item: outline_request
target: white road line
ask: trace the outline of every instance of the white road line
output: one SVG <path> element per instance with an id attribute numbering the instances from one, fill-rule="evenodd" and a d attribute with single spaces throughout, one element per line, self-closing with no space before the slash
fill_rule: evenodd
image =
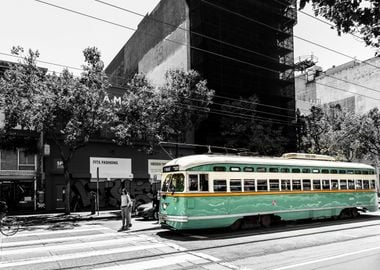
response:
<path id="1" fill-rule="evenodd" d="M 94 241 L 90 242 L 85 242 L 69 244 L 62 244 L 51 246 L 53 245 L 45 246 L 37 246 L 29 248 L 20 248 L 8 250 L 2 250 L 0 253 L 0 258 L 3 256 L 7 256 L 15 254 L 24 254 L 33 252 L 56 251 L 63 251 L 67 250 L 85 248 L 89 248 L 105 246 L 116 245 L 136 241 L 142 242 L 140 237 L 132 236 L 132 237 L 107 240 Z"/>
<path id="2" fill-rule="evenodd" d="M 59 234 L 72 233 L 86 231 L 93 231 L 98 230 L 96 231 L 103 230 L 113 230 L 106 227 L 99 226 L 95 227 L 91 227 L 93 226 L 85 228 L 79 227 L 81 228 L 66 229 L 62 229 L 58 230 L 46 231 L 49 229 L 45 229 L 33 231 L 25 231 L 19 232 L 15 235 L 11 237 L 14 239 L 14 238 L 23 237 L 27 237 L 36 235 L 40 236 L 45 235 L 50 235 Z"/>
<path id="3" fill-rule="evenodd" d="M 117 253 L 130 252 L 134 251 L 150 249 L 159 248 L 166 246 L 165 244 L 161 243 L 157 243 L 153 244 L 148 244 L 136 246 L 123 247 L 103 250 L 99 250 L 83 252 L 70 254 L 58 255 L 53 255 L 48 257 L 44 257 L 29 259 L 14 261 L 9 261 L 1 262 L 0 269 L 24 265 L 28 265 L 41 263 L 61 261 L 66 260 L 70 260 L 89 257 L 93 257 L 113 254 Z"/>
<path id="4" fill-rule="evenodd" d="M 67 242 L 73 240 L 84 240 L 88 239 L 92 240 L 95 238 L 100 238 L 116 236 L 120 236 L 120 233 L 101 233 L 103 234 L 98 234 L 84 235 L 78 236 L 62 237 L 58 238 L 42 239 L 27 240 L 23 241 L 7 242 L 3 242 L 0 246 L 2 248 L 21 246 L 25 246 L 35 244 L 41 244 L 56 243 Z"/>
<path id="5" fill-rule="evenodd" d="M 195 263 L 193 262 L 201 258 L 191 254 L 182 254 L 180 255 L 173 255 L 169 257 L 152 260 L 144 261 L 137 262 L 128 264 L 116 265 L 108 267 L 100 268 L 94 268 L 97 270 L 131 270 L 131 269 L 135 270 L 139 270 L 152 269 L 152 268 L 159 269 L 157 268 L 187 262 Z"/>
<path id="6" fill-rule="evenodd" d="M 370 248 L 352 252 L 342 254 L 334 256 L 324 258 L 320 259 L 312 260 L 296 264 L 290 265 L 272 269 L 273 270 L 282 270 L 289 269 L 306 265 L 322 262 L 336 259 L 359 254 L 371 251 L 380 249 L 380 245 L 379 247 Z"/>

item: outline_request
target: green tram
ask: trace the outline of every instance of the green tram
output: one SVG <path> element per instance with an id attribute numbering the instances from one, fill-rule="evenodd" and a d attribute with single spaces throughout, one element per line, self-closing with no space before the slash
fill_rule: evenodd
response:
<path id="1" fill-rule="evenodd" d="M 378 211 L 378 205 L 376 183 L 376 176 L 374 167 L 365 164 L 335 161 L 331 156 L 289 153 L 277 158 L 251 157 L 247 156 L 206 154 L 181 157 L 168 162 L 163 169 L 160 204 L 160 224 L 164 227 L 178 230 L 225 227 L 229 226 L 233 229 L 254 227 L 259 225 L 268 226 L 274 221 L 285 220 L 314 219 L 336 217 L 354 217 L 358 215 L 358 211 Z"/>

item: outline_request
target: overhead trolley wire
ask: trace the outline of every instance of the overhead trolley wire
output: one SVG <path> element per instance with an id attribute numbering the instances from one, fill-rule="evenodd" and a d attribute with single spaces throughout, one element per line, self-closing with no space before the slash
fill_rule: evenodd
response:
<path id="1" fill-rule="evenodd" d="M 95 0 L 95 1 L 126 12 L 145 18 L 145 17 L 150 20 L 177 28 L 190 33 L 198 35 L 202 37 L 216 41 L 226 45 L 240 49 L 249 52 L 259 55 L 272 60 L 278 63 L 277 59 L 273 57 L 257 52 L 256 51 L 232 44 L 203 34 L 181 27 L 150 17 L 131 10 L 99 0 Z M 380 90 L 379 90 L 346 80 L 338 78 L 334 76 L 324 73 L 324 75 L 341 81 L 361 87 L 373 91 L 380 93 Z M 278 31 L 278 29 L 267 24 L 253 20 L 256 22 L 271 28 Z M 218 6 L 210 3 L 208 1 L 201 0 L 201 1 L 214 6 Z M 359 94 L 354 92 L 346 91 L 350 93 Z M 332 87 L 338 90 L 342 90 L 338 88 Z M 362 95 L 366 97 L 370 98 L 372 97 Z M 226 10 L 222 6 L 221 9 Z M 231 13 L 236 14 L 232 10 Z M 275 71 L 274 69 L 270 71 Z M 325 86 L 327 84 L 322 84 Z M 280 1 L 275 1 L 278 2 Z"/>
<path id="2" fill-rule="evenodd" d="M 271 72 L 279 73 L 279 71 L 264 67 L 257 65 L 244 61 L 234 58 L 225 56 L 217 53 L 212 52 L 192 46 L 176 41 L 166 38 L 163 40 L 166 40 L 170 42 L 172 42 L 198 50 L 208 53 L 209 53 L 234 61 L 260 68 L 266 70 L 273 71 Z M 106 20 L 93 16 L 80 12 L 49 3 L 39 0 L 35 0 L 35 1 L 48 5 L 61 9 L 78 14 L 83 16 L 102 21 L 103 22 L 109 23 L 116 26 L 122 27 L 128 29 L 128 30 L 137 31 L 136 29 L 119 24 Z M 347 90 L 335 87 L 332 87 L 334 89 L 346 92 L 353 93 L 360 96 L 364 96 L 373 99 L 378 100 L 380 100 L 375 98 L 364 95 L 358 93 L 347 91 Z M 144 34 L 151 35 L 153 35 L 145 32 Z M 284 109 L 286 108 L 279 107 L 277 108 Z M 323 84 L 324 86 L 331 87 L 327 85 Z M 202 0 L 201 1 L 209 3 L 206 1 Z M 272 28 L 272 27 L 267 25 L 267 26 Z M 320 84 L 318 83 L 316 82 L 316 84 Z M 215 4 L 210 4 L 213 5 Z M 251 18 L 246 18 L 249 19 Z"/>

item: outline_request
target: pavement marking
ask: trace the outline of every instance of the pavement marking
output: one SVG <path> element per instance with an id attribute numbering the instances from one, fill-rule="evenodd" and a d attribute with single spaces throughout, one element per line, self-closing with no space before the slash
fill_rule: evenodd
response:
<path id="1" fill-rule="evenodd" d="M 127 264 L 120 264 L 108 267 L 98 268 L 94 268 L 97 270 L 132 270 L 130 269 L 136 270 L 140 270 L 156 268 L 156 269 L 167 266 L 181 263 L 188 262 L 194 263 L 195 259 L 196 260 L 200 258 L 196 256 L 191 254 L 182 254 L 180 255 L 172 255 L 169 257 L 152 260 L 147 261 L 143 261 Z"/>
<path id="2" fill-rule="evenodd" d="M 134 236 L 126 238 L 120 238 L 108 240 L 92 241 L 91 243 L 87 242 L 76 243 L 70 244 L 66 244 L 43 246 L 37 246 L 29 248 L 20 248 L 8 250 L 1 250 L 0 254 L 0 258 L 3 256 L 7 256 L 15 254 L 36 252 L 53 251 L 53 252 L 58 251 L 62 251 L 74 249 L 100 247 L 105 246 L 116 245 L 140 240 L 139 243 L 141 243 L 141 238 Z"/>
<path id="3" fill-rule="evenodd" d="M 342 258 L 349 256 L 355 255 L 367 252 L 380 249 L 380 245 L 379 247 L 370 248 L 352 252 L 342 254 L 334 256 L 324 258 L 313 260 L 308 261 L 296 264 L 290 265 L 272 269 L 273 270 L 282 270 L 289 269 L 293 268 L 307 265 L 317 263 L 331 260 L 335 259 Z"/>
<path id="4" fill-rule="evenodd" d="M 21 246 L 25 246 L 33 244 L 39 244 L 58 243 L 67 242 L 73 240 L 84 240 L 88 239 L 101 238 L 115 236 L 120 236 L 120 233 L 118 233 L 112 232 L 114 233 L 109 233 L 95 234 L 79 236 L 74 236 L 62 238 L 62 237 L 58 238 L 40 239 L 29 240 L 10 242 L 3 242 L 1 245 L 2 248 L 11 247 Z"/>
<path id="5" fill-rule="evenodd" d="M 109 249 L 101 250 L 90 251 L 60 255 L 53 255 L 48 257 L 44 257 L 29 259 L 20 260 L 12 261 L 3 261 L 0 265 L 0 269 L 18 266 L 34 264 L 60 261 L 77 259 L 81 258 L 92 257 L 108 255 L 117 253 L 130 252 L 134 251 L 150 249 L 159 248 L 166 246 L 165 244 L 161 243 L 157 243 L 153 244 L 146 244 L 142 245 L 125 247 Z"/>

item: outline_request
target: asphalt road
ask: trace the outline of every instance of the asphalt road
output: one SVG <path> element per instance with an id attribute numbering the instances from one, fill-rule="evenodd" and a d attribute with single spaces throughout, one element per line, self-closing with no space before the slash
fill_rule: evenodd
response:
<path id="1" fill-rule="evenodd" d="M 204 230 L 176 232 L 163 229 L 154 221 L 133 220 L 132 231 L 118 231 L 122 221 L 115 219 L 103 219 L 88 221 L 75 221 L 59 222 L 27 226 L 14 236 L 0 238 L 0 269 L 108 269 L 215 269 L 252 269 L 281 270 L 320 269 L 324 270 L 355 269 L 378 270 L 380 263 L 380 212 L 373 215 L 364 215 L 356 219 L 344 220 L 329 220 L 288 223 L 269 228 L 259 228 L 234 232 L 226 230 Z"/>

